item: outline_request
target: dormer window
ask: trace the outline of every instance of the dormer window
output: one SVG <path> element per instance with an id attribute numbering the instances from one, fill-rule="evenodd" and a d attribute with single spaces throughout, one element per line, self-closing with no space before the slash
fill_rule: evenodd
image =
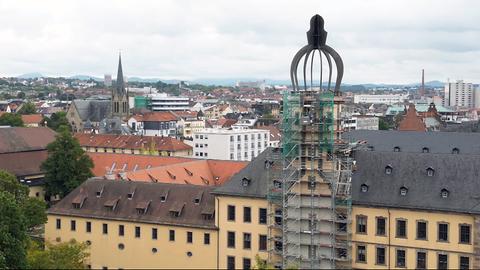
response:
<path id="1" fill-rule="evenodd" d="M 117 205 L 118 205 L 119 199 L 117 198 L 118 199 L 109 200 L 104 203 L 104 207 L 111 211 L 114 211 Z"/>
<path id="2" fill-rule="evenodd" d="M 423 147 L 422 149 L 422 153 L 429 153 L 429 148 L 427 147 Z"/>
<path id="3" fill-rule="evenodd" d="M 180 217 L 182 213 L 183 209 L 185 205 L 185 203 L 177 202 L 175 202 L 172 206 L 169 211 L 171 216 L 174 217 Z"/>
<path id="4" fill-rule="evenodd" d="M 401 150 L 399 146 L 395 146 L 393 150 L 395 152 L 400 152 Z"/>
<path id="5" fill-rule="evenodd" d="M 275 190 L 276 189 L 281 189 L 282 187 L 282 182 L 278 180 L 274 180 L 273 182 Z"/>
<path id="6" fill-rule="evenodd" d="M 196 205 L 200 204 L 201 201 L 203 197 L 203 191 L 201 191 L 195 196 L 194 201 L 194 202 Z"/>
<path id="7" fill-rule="evenodd" d="M 447 198 L 449 195 L 449 191 L 446 189 L 442 189 L 441 192 L 441 197 L 443 198 Z"/>
<path id="8" fill-rule="evenodd" d="M 141 202 L 137 203 L 136 207 L 137 213 L 138 214 L 146 214 L 151 203 L 151 201 L 143 201 L 145 202 Z"/>
<path id="9" fill-rule="evenodd" d="M 133 199 L 133 197 L 135 192 L 135 188 L 134 188 L 130 189 L 130 190 L 127 195 L 127 197 L 129 200 Z"/>
<path id="10" fill-rule="evenodd" d="M 161 202 L 165 202 L 167 199 L 169 192 L 169 190 L 165 190 L 163 194 L 161 194 L 160 199 Z"/>
<path id="11" fill-rule="evenodd" d="M 251 181 L 249 178 L 244 177 L 242 180 L 242 186 L 246 187 L 250 185 Z"/>
<path id="12" fill-rule="evenodd" d="M 72 204 L 73 208 L 78 209 L 82 208 L 82 207 L 84 203 L 87 198 L 87 195 L 83 194 L 79 194 L 73 199 Z"/>
<path id="13" fill-rule="evenodd" d="M 385 174 L 389 175 L 392 174 L 393 169 L 392 166 L 388 165 L 385 167 Z"/>
<path id="14" fill-rule="evenodd" d="M 452 150 L 452 154 L 459 154 L 459 149 L 457 148 L 453 148 Z"/>
<path id="15" fill-rule="evenodd" d="M 103 193 L 104 190 L 104 186 L 103 186 L 98 190 L 96 192 L 96 197 L 99 198 L 100 198 Z"/>
<path id="16" fill-rule="evenodd" d="M 408 188 L 404 187 L 401 187 L 400 190 L 400 195 L 402 196 L 406 196 L 408 191 Z"/>
<path id="17" fill-rule="evenodd" d="M 434 169 L 430 167 L 426 169 L 427 173 L 427 176 L 434 176 Z"/>
<path id="18" fill-rule="evenodd" d="M 367 186 L 369 185 L 363 184 L 361 186 L 361 192 L 366 193 L 367 192 L 369 187 Z"/>

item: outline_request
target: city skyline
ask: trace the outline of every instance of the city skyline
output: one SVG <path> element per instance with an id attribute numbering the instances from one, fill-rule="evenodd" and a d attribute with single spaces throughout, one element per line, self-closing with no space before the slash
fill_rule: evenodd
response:
<path id="1" fill-rule="evenodd" d="M 349 1 L 339 4 L 310 2 L 305 1 L 295 5 L 288 2 L 267 1 L 246 3 L 242 1 L 225 3 L 212 1 L 207 3 L 164 1 L 160 3 L 144 1 L 141 6 L 131 1 L 104 1 L 100 2 L 76 1 L 65 3 L 58 1 L 17 1 L 1 3 L 0 20 L 5 26 L 0 32 L 3 36 L 0 41 L 2 62 L 0 76 L 17 76 L 25 73 L 38 72 L 47 76 L 70 76 L 82 74 L 100 77 L 114 73 L 118 51 L 122 51 L 126 76 L 131 77 L 191 80 L 210 78 L 239 78 L 288 80 L 288 68 L 290 60 L 298 47 L 306 41 L 305 29 L 312 14 L 318 13 L 326 19 L 325 29 L 329 32 L 328 44 L 335 46 L 342 55 L 346 66 L 344 82 L 348 84 L 361 83 L 412 83 L 421 81 L 421 69 L 425 69 L 425 81 L 439 80 L 443 81 L 461 79 L 478 83 L 478 73 L 474 68 L 480 64 L 480 50 L 477 45 L 480 40 L 480 28 L 475 23 L 475 12 L 480 4 L 473 1 L 442 1 L 443 8 L 438 8 L 433 1 L 417 1 L 414 6 L 405 5 L 402 1 L 364 1 L 360 3 Z"/>

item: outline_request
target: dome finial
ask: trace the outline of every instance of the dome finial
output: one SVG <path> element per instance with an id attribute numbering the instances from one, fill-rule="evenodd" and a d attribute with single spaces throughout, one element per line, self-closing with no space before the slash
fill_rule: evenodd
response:
<path id="1" fill-rule="evenodd" d="M 311 18 L 310 23 L 310 29 L 307 33 L 307 36 L 308 44 L 313 46 L 316 49 L 326 44 L 327 33 L 324 28 L 324 21 L 322 17 L 320 15 L 316 14 Z"/>

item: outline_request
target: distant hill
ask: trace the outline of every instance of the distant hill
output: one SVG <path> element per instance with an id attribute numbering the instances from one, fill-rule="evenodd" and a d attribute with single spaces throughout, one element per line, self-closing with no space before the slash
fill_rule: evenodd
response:
<path id="1" fill-rule="evenodd" d="M 27 79 L 40 78 L 44 76 L 40 73 L 36 72 L 37 73 L 28 73 L 17 76 L 17 78 L 23 79 Z"/>
<path id="2" fill-rule="evenodd" d="M 76 75 L 69 77 L 69 79 L 84 80 L 86 81 L 92 79 L 96 81 L 103 81 L 103 78 L 93 77 L 95 76 L 83 75 Z"/>

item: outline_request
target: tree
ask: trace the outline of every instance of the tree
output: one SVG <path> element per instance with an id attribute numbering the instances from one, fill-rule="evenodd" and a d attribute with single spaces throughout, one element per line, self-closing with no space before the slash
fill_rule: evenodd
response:
<path id="1" fill-rule="evenodd" d="M 63 197 L 77 187 L 87 179 L 93 176 L 91 170 L 93 167 L 93 163 L 89 156 L 85 154 L 77 139 L 73 138 L 71 134 L 66 127 L 62 126 L 59 130 L 55 140 L 47 146 L 48 153 L 48 157 L 44 162 L 41 167 L 45 172 L 45 187 L 47 196 L 58 195 L 62 198 Z"/>
<path id="2" fill-rule="evenodd" d="M 29 269 L 84 269 L 86 260 L 90 256 L 87 250 L 88 246 L 84 243 L 79 243 L 72 239 L 71 241 L 54 245 L 49 243 L 46 244 L 47 248 L 45 249 L 41 248 L 38 244 L 32 241 L 28 250 L 27 261 Z"/>
<path id="3" fill-rule="evenodd" d="M 56 112 L 58 113 L 53 113 L 50 118 L 46 117 L 44 118 L 44 122 L 46 121 L 48 127 L 58 132 L 61 126 L 65 126 L 69 128 L 70 129 L 71 128 L 69 124 L 68 120 L 66 117 L 66 112 Z"/>
<path id="4" fill-rule="evenodd" d="M 26 95 L 24 92 L 21 91 L 17 94 L 17 98 L 20 99 L 24 99 Z"/>
<path id="5" fill-rule="evenodd" d="M 379 117 L 379 130 L 389 130 L 391 127 L 387 121 L 386 121 L 384 117 Z"/>
<path id="6" fill-rule="evenodd" d="M 23 126 L 23 121 L 20 115 L 11 113 L 5 113 L 0 116 L 0 126 L 2 125 L 6 126 L 19 127 Z"/>
<path id="7" fill-rule="evenodd" d="M 35 106 L 32 102 L 28 102 L 23 104 L 18 112 L 20 114 L 26 115 L 30 114 L 34 114 L 38 111 L 37 110 Z"/>

